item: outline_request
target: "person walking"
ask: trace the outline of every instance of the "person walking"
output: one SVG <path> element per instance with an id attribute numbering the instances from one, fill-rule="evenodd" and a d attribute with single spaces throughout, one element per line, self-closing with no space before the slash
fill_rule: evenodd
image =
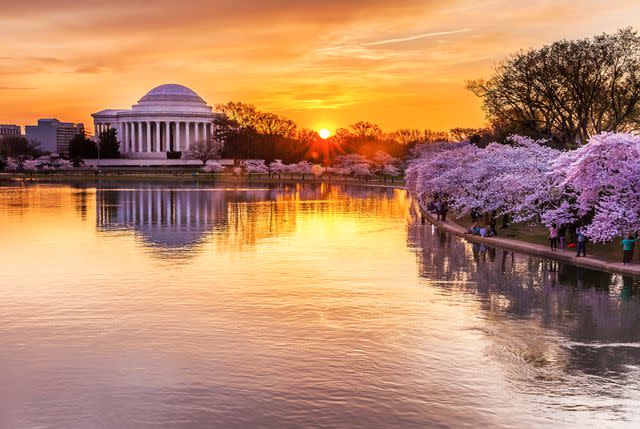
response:
<path id="1" fill-rule="evenodd" d="M 633 237 L 632 239 L 630 235 L 626 235 L 624 239 L 623 239 L 621 243 L 623 251 L 623 265 L 628 265 L 632 261 L 634 249 L 635 244 L 638 239 Z"/>
<path id="2" fill-rule="evenodd" d="M 559 247 L 562 251 L 566 249 L 566 235 L 567 229 L 565 225 L 561 225 L 558 229 L 558 239 Z"/>
<path id="3" fill-rule="evenodd" d="M 556 251 L 557 250 L 558 230 L 557 225 L 554 223 L 549 229 L 549 234 L 550 246 L 552 251 Z"/>
<path id="4" fill-rule="evenodd" d="M 580 257 L 581 252 L 583 257 L 586 257 L 586 242 L 587 238 L 582 227 L 578 227 L 576 231 L 577 243 L 577 255 L 575 256 Z"/>
<path id="5" fill-rule="evenodd" d="M 448 209 L 446 201 L 442 201 L 441 206 L 441 217 L 442 221 L 446 221 L 446 217 Z"/>
<path id="6" fill-rule="evenodd" d="M 491 216 L 489 224 L 491 236 L 495 236 L 494 237 L 498 235 L 497 232 L 496 227 L 497 221 L 497 217 L 495 213 L 495 211 Z"/>
<path id="7" fill-rule="evenodd" d="M 440 220 L 441 218 L 441 212 L 442 204 L 440 200 L 438 198 L 435 203 L 435 207 L 437 216 L 437 220 Z"/>

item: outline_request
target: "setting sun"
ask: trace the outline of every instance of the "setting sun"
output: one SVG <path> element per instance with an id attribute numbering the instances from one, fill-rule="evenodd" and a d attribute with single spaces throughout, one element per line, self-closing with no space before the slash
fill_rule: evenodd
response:
<path id="1" fill-rule="evenodd" d="M 320 130 L 319 130 L 318 134 L 322 139 L 326 139 L 330 137 L 332 132 L 325 128 L 324 128 Z"/>

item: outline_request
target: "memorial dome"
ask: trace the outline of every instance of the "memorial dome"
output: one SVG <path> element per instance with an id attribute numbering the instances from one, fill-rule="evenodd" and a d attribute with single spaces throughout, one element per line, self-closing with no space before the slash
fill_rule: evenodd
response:
<path id="1" fill-rule="evenodd" d="M 170 101 L 193 102 L 206 104 L 204 100 L 195 92 L 189 88 L 185 86 L 177 84 L 165 84 L 155 88 L 150 91 L 139 101 L 139 103 L 161 101 Z"/>

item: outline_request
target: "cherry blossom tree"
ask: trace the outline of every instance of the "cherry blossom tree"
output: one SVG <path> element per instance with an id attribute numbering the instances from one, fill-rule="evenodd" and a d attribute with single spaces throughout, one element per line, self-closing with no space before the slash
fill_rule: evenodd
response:
<path id="1" fill-rule="evenodd" d="M 373 165 L 379 168 L 383 168 L 386 165 L 392 164 L 397 162 L 398 160 L 382 150 L 377 150 L 372 159 Z"/>
<path id="2" fill-rule="evenodd" d="M 640 135 L 627 133 L 602 133 L 591 138 L 586 145 L 574 150 L 562 152 L 545 146 L 543 142 L 520 136 L 511 136 L 508 144 L 493 143 L 482 149 L 468 144 L 444 145 L 420 145 L 414 152 L 415 158 L 410 161 L 406 170 L 407 189 L 419 198 L 425 199 L 436 193 L 447 196 L 452 209 L 460 215 L 473 211 L 512 216 L 516 222 L 542 222 L 546 224 L 583 225 L 588 236 L 595 241 L 608 241 L 617 236 L 640 230 Z"/>
<path id="3" fill-rule="evenodd" d="M 22 164 L 24 170 L 30 172 L 34 172 L 41 168 L 41 161 L 37 159 L 32 159 L 30 160 L 25 160 Z"/>
<path id="4" fill-rule="evenodd" d="M 224 168 L 220 162 L 216 161 L 212 161 L 200 169 L 204 173 L 211 173 L 213 176 L 216 173 L 223 172 Z"/>
<path id="5" fill-rule="evenodd" d="M 356 164 L 351 167 L 351 171 L 354 177 L 359 178 L 363 178 L 367 179 L 372 176 L 371 166 L 367 163 L 359 163 L 357 164 Z"/>
<path id="6" fill-rule="evenodd" d="M 378 150 L 374 155 L 372 159 L 372 163 L 374 168 L 372 173 L 380 173 L 384 175 L 386 180 L 387 176 L 395 177 L 395 176 L 399 175 L 399 171 L 398 165 L 400 164 L 400 160 L 396 158 L 381 150 Z M 386 172 L 392 172 L 395 174 L 391 175 L 387 174 Z"/>
<path id="7" fill-rule="evenodd" d="M 602 133 L 591 138 L 587 144 L 575 150 L 563 153 L 553 162 L 553 167 L 561 173 L 556 189 L 563 194 L 560 210 L 549 210 L 543 215 L 546 222 L 561 222 L 563 216 L 570 214 L 570 219 L 578 221 L 584 225 L 588 236 L 595 241 L 608 241 L 617 236 L 640 230 L 640 136 L 628 133 Z"/>
<path id="8" fill-rule="evenodd" d="M 303 181 L 304 181 L 306 175 L 310 175 L 313 174 L 313 166 L 310 162 L 306 161 L 302 161 L 293 165 L 296 167 L 293 167 L 296 173 L 300 175 Z"/>
<path id="9" fill-rule="evenodd" d="M 315 165 L 312 165 L 311 171 L 313 175 L 315 178 L 319 178 L 324 174 L 325 170 L 325 169 L 322 165 L 318 164 L 313 164 Z"/>
<path id="10" fill-rule="evenodd" d="M 535 209 L 536 198 L 539 198 L 539 190 L 549 180 L 546 174 L 551 167 L 551 162 L 558 153 L 552 149 L 542 146 L 541 142 L 518 136 L 511 136 L 511 146 L 493 143 L 482 149 L 469 144 L 443 145 L 427 146 L 419 149 L 420 157 L 410 163 L 406 171 L 407 185 L 412 192 L 421 197 L 437 192 L 448 197 L 451 208 L 461 215 L 474 211 L 485 213 L 508 214 L 522 220 L 532 220 L 540 214 Z"/>
<path id="11" fill-rule="evenodd" d="M 269 174 L 269 169 L 268 169 L 264 160 L 247 160 L 245 166 L 246 170 L 250 178 L 252 173 L 257 175 L 264 174 Z"/>
<path id="12" fill-rule="evenodd" d="M 351 169 L 354 165 L 359 164 L 369 164 L 369 160 L 365 156 L 358 154 L 347 154 L 349 155 L 344 155 L 337 157 L 333 165 L 338 168 Z"/>
<path id="13" fill-rule="evenodd" d="M 400 174 L 400 169 L 394 165 L 390 164 L 383 166 L 382 173 L 383 173 L 385 177 L 385 182 L 387 179 L 387 177 L 391 178 L 392 183 L 393 182 L 395 178 L 399 176 Z"/>
<path id="14" fill-rule="evenodd" d="M 281 176 L 281 174 L 287 171 L 287 167 L 282 161 L 282 160 L 277 159 L 269 164 L 269 170 L 270 174 L 277 174 L 279 179 Z"/>
<path id="15" fill-rule="evenodd" d="M 10 157 L 5 160 L 5 164 L 4 169 L 6 171 L 15 171 L 19 169 L 19 165 L 18 161 L 13 158 Z"/>
<path id="16" fill-rule="evenodd" d="M 68 171 L 73 170 L 74 166 L 72 162 L 64 159 L 57 159 L 54 161 L 52 161 L 52 166 L 55 170 L 60 171 Z"/>

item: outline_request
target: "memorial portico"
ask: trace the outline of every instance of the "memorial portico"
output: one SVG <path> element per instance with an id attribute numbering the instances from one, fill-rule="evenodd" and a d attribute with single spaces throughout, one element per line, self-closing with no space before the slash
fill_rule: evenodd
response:
<path id="1" fill-rule="evenodd" d="M 108 109 L 93 114 L 96 135 L 110 128 L 116 128 L 122 156 L 129 158 L 166 158 L 166 151 L 182 151 L 184 157 L 194 143 L 213 139 L 215 130 L 214 120 L 218 114 L 214 112 L 210 106 L 192 90 L 181 85 L 167 84 L 153 89 L 129 110 Z"/>

